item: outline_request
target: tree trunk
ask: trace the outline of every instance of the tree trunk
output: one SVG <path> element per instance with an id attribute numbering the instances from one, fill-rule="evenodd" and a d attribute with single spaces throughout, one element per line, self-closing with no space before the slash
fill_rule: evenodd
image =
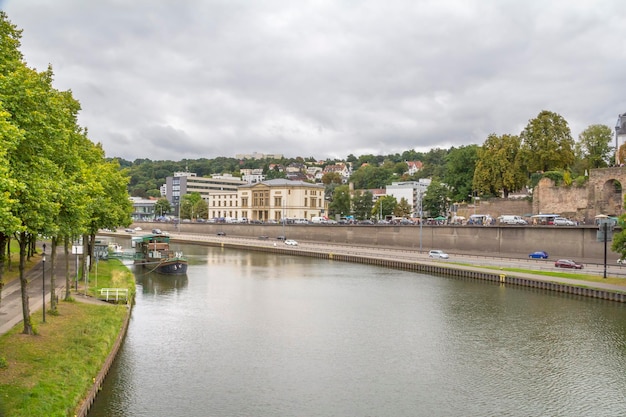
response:
<path id="1" fill-rule="evenodd" d="M 56 283 L 55 270 L 56 260 L 57 240 L 56 236 L 51 239 L 51 247 L 50 260 L 51 258 L 50 267 L 50 289 L 51 293 L 50 310 L 52 312 L 57 312 L 56 289 Z"/>
<path id="2" fill-rule="evenodd" d="M 25 266 L 29 240 L 29 234 L 25 232 L 20 232 L 18 240 L 20 249 L 19 258 L 19 276 L 21 287 L 21 292 L 23 316 L 23 334 L 32 335 L 34 334 L 30 317 L 28 290 L 28 282 L 25 275 Z"/>
<path id="3" fill-rule="evenodd" d="M 2 289 L 4 285 L 3 277 L 6 260 L 5 253 L 5 247 L 7 244 L 7 238 L 5 234 L 1 233 L 0 234 L 0 306 L 1 304 L 1 299 Z"/>
<path id="4" fill-rule="evenodd" d="M 66 281 L 65 288 L 66 286 L 65 297 L 65 301 L 69 301 L 71 297 L 71 281 L 69 263 L 69 237 L 65 235 L 64 240 L 65 265 L 66 275 L 65 279 Z"/>
<path id="5" fill-rule="evenodd" d="M 88 267 L 89 253 L 88 249 L 89 235 L 85 234 L 83 236 L 83 246 L 82 269 L 82 273 L 81 280 L 85 285 L 84 291 L 87 295 L 87 288 L 88 282 L 87 284 L 88 272 L 89 268 Z"/>

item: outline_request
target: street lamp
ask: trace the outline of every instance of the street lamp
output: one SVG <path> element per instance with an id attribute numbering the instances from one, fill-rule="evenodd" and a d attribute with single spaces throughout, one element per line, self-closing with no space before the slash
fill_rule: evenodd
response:
<path id="1" fill-rule="evenodd" d="M 45 309 L 46 305 L 45 298 L 46 293 L 45 288 L 45 268 L 46 256 L 45 252 L 46 248 L 46 244 L 44 242 L 43 247 L 43 255 L 42 260 L 43 264 L 42 271 L 42 289 L 43 307 L 42 312 L 43 310 L 43 321 L 45 324 L 46 320 Z"/>
<path id="2" fill-rule="evenodd" d="M 422 216 L 423 210 L 422 199 L 423 195 L 421 191 L 419 193 L 419 219 L 420 223 L 419 238 L 420 242 L 418 243 L 420 244 L 419 249 L 420 255 L 422 252 Z"/>

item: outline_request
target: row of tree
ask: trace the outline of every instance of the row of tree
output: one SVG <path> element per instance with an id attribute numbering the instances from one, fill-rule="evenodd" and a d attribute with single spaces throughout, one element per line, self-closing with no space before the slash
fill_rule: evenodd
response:
<path id="1" fill-rule="evenodd" d="M 50 67 L 41 73 L 27 66 L 19 49 L 21 33 L 8 19 L 4 12 L 0 13 L 0 290 L 5 265 L 10 261 L 10 239 L 16 239 L 19 244 L 19 267 L 25 334 L 33 334 L 27 295 L 28 282 L 24 273 L 26 258 L 34 254 L 37 238 L 51 239 L 51 268 L 53 272 L 57 245 L 63 245 L 67 256 L 71 242 L 82 236 L 85 243 L 91 242 L 91 249 L 98 229 L 130 224 L 132 209 L 127 190 L 128 180 L 118 163 L 107 160 L 101 147 L 88 139 L 87 130 L 78 125 L 77 118 L 80 106 L 69 91 L 59 91 L 53 88 L 53 73 Z M 70 273 L 66 277 L 66 299 L 70 296 Z M 56 297 L 52 297 L 51 310 L 56 309 Z M 55 288 L 54 271 L 51 275 L 51 289 Z M 88 266 L 83 264 L 82 269 L 85 275 Z"/>

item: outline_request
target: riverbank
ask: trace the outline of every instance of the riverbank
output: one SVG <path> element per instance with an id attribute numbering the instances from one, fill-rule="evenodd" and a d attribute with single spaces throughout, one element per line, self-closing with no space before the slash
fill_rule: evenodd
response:
<path id="1" fill-rule="evenodd" d="M 22 334 L 22 324 L 17 324 L 0 339 L 0 416 L 85 416 L 121 344 L 130 318 L 132 303 L 125 305 L 116 305 L 104 302 L 84 294 L 84 289 L 79 288 L 79 292 L 73 292 L 71 300 L 58 302 L 58 314 L 47 314 L 45 324 L 31 315 L 36 335 L 30 336 Z M 134 275 L 119 260 L 111 260 L 99 263 L 97 280 L 99 287 L 123 286 L 135 293 Z M 89 277 L 89 290 L 94 291 L 95 271 Z"/>

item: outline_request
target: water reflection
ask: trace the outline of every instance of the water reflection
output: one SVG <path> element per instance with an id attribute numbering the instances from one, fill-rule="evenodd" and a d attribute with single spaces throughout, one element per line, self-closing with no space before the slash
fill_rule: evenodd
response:
<path id="1" fill-rule="evenodd" d="M 125 344 L 89 416 L 171 416 L 176 415 L 261 416 L 502 416 L 617 416 L 626 415 L 626 372 L 626 305 L 515 287 L 316 259 L 203 247 L 204 257 L 185 246 L 184 251 L 198 257 L 197 263 L 188 269 L 188 280 L 178 286 L 164 276 L 136 277 L 141 288 Z"/>
<path id="2" fill-rule="evenodd" d="M 188 284 L 188 277 L 186 274 L 182 275 L 167 275 L 154 272 L 143 273 L 143 271 L 139 268 L 139 274 L 135 273 L 136 279 L 136 283 L 140 285 L 143 294 L 166 294 L 178 291 L 187 288 Z"/>

